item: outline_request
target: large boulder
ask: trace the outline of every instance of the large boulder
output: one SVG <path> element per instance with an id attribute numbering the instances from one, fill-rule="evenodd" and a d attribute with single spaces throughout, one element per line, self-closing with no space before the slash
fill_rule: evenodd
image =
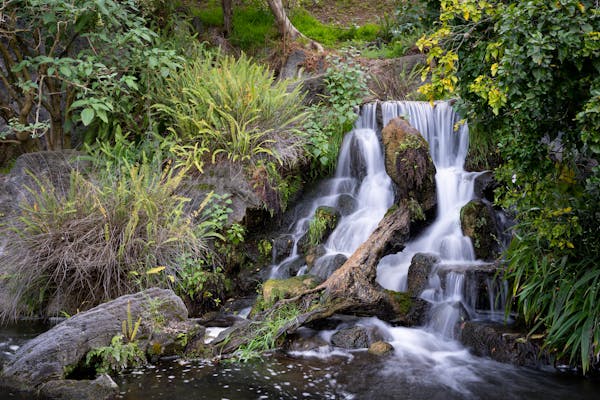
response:
<path id="1" fill-rule="evenodd" d="M 459 334 L 458 339 L 476 355 L 484 357 L 489 357 L 500 362 L 537 368 L 550 365 L 551 361 L 549 354 L 542 349 L 542 340 L 529 337 L 526 333 L 516 330 L 503 324 L 472 321 L 463 322 L 459 327 Z"/>
<path id="2" fill-rule="evenodd" d="M 463 275 L 463 293 L 465 302 L 468 306 L 477 310 L 488 310 L 496 312 L 503 313 L 505 308 L 505 302 L 508 297 L 508 288 L 503 278 L 503 265 L 500 262 L 496 263 L 482 263 L 474 265 L 447 265 L 437 271 L 441 286 L 444 290 L 448 284 L 448 277 L 451 273 Z"/>
<path id="3" fill-rule="evenodd" d="M 415 202 L 420 206 L 422 212 L 426 212 L 434 208 L 436 204 L 435 168 L 429 152 L 429 145 L 422 135 L 404 119 L 398 117 L 391 120 L 382 132 L 382 136 L 384 147 L 385 163 L 386 171 L 396 185 L 397 191 L 397 202 L 399 203 L 405 200 Z"/>
<path id="4" fill-rule="evenodd" d="M 470 237 L 477 258 L 488 261 L 495 259 L 499 254 L 498 231 L 495 221 L 493 208 L 488 204 L 481 200 L 472 200 L 461 209 L 460 215 L 461 225 L 464 235 Z"/>
<path id="5" fill-rule="evenodd" d="M 118 385 L 113 381 L 109 375 L 102 374 L 95 379 L 90 381 L 86 380 L 73 380 L 69 379 L 63 380 L 55 380 L 44 383 L 38 391 L 46 398 L 61 400 L 78 400 L 85 399 L 104 400 L 115 399 L 119 393 Z"/>
<path id="6" fill-rule="evenodd" d="M 135 294 L 123 296 L 76 315 L 66 320 L 28 342 L 17 351 L 15 358 L 6 364 L 0 374 L 2 384 L 16 390 L 34 390 L 47 382 L 66 379 L 66 372 L 79 365 L 90 350 L 109 345 L 113 337 L 122 332 L 122 322 L 130 319 L 134 321 L 141 317 L 141 323 L 136 337 L 141 349 L 146 350 L 158 325 L 166 326 L 171 322 L 182 322 L 187 320 L 188 312 L 183 302 L 172 290 L 152 288 Z M 53 383 L 51 387 L 57 387 Z"/>

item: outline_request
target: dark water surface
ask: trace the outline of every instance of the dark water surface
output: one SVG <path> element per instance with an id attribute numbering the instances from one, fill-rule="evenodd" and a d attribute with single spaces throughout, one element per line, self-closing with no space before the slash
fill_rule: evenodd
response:
<path id="1" fill-rule="evenodd" d="M 326 359 L 307 357 L 293 357 L 281 354 L 273 355 L 264 360 L 241 365 L 237 364 L 220 363 L 216 365 L 199 362 L 184 363 L 175 361 L 128 373 L 118 378 L 117 382 L 122 390 L 121 398 L 130 400 L 189 399 L 225 399 L 234 400 L 257 399 L 403 399 L 407 400 L 468 399 L 600 399 L 600 383 L 584 379 L 526 369 L 520 369 L 479 358 L 479 367 L 458 362 L 452 371 L 439 371 L 435 365 L 419 364 L 394 356 L 382 360 L 363 351 L 353 353 L 349 356 L 333 356 Z"/>
<path id="2" fill-rule="evenodd" d="M 364 351 L 345 352 L 338 349 L 322 348 L 320 352 L 278 353 L 267 355 L 263 359 L 243 364 L 224 362 L 215 363 L 201 360 L 170 360 L 127 372 L 115 378 L 121 390 L 120 398 L 128 400 L 221 399 L 238 400 L 261 399 L 397 399 L 412 400 L 463 399 L 586 399 L 600 399 L 600 381 L 580 378 L 554 372 L 545 372 L 511 366 L 472 356 L 456 342 L 438 339 L 429 333 L 418 329 L 393 328 L 394 353 L 390 356 L 376 357 Z M 0 328 L 0 363 L 12 358 L 19 347 L 49 326 L 37 323 L 21 323 L 17 325 Z M 30 396 L 0 390 L 0 400 L 30 399 Z"/>

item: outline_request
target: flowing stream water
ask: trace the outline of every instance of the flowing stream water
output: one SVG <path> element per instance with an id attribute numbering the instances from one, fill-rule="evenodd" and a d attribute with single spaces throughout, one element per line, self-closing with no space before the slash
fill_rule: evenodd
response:
<path id="1" fill-rule="evenodd" d="M 244 364 L 215 363 L 208 361 L 164 360 L 154 365 L 131 371 L 117 378 L 122 398 L 131 400 L 174 399 L 405 399 L 597 399 L 600 388 L 599 382 L 557 374 L 553 371 L 538 371 L 515 367 L 474 356 L 452 337 L 452 327 L 460 315 L 459 304 L 472 309 L 465 293 L 465 278 L 461 271 L 482 263 L 475 259 L 470 241 L 462 234 L 459 218 L 460 208 L 472 198 L 475 173 L 465 172 L 463 167 L 468 145 L 468 129 L 465 124 L 454 130 L 459 118 L 447 103 L 438 103 L 434 109 L 428 103 L 410 102 L 387 102 L 365 106 L 355 128 L 344 140 L 335 176 L 321 184 L 310 199 L 303 202 L 296 212 L 297 217 L 290 227 L 293 244 L 291 254 L 282 262 L 272 266 L 271 277 L 289 276 L 288 265 L 299 258 L 297 243 L 306 232 L 315 209 L 321 205 L 345 208 L 338 226 L 325 244 L 326 257 L 337 254 L 349 255 L 370 235 L 393 202 L 393 187 L 385 171 L 376 120 L 377 107 L 381 106 L 384 125 L 395 116 L 404 115 L 428 140 L 436 169 L 438 207 L 436 220 L 418 236 L 409 242 L 403 252 L 385 257 L 378 266 L 378 282 L 387 289 L 406 290 L 406 278 L 411 259 L 417 253 L 433 253 L 441 259 L 439 270 L 449 269 L 443 286 L 439 274 L 433 274 L 422 296 L 434 304 L 431 322 L 422 328 L 393 327 L 375 318 L 355 318 L 351 323 L 375 329 L 395 348 L 389 357 L 374 357 L 363 350 L 343 350 L 330 346 L 332 331 L 315 331 L 305 328 L 305 334 L 321 340 L 322 345 L 309 351 L 273 353 L 260 360 Z M 9 357 L 22 342 L 10 335 L 0 338 L 0 352 Z M 0 393 L 0 399 L 19 398 Z"/>

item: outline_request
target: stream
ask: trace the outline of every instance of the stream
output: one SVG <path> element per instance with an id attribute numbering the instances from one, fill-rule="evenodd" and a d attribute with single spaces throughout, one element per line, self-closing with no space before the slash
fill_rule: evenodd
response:
<path id="1" fill-rule="evenodd" d="M 130 400 L 205 399 L 409 399 L 599 399 L 600 381 L 576 377 L 550 368 L 544 371 L 517 367 L 474 356 L 454 338 L 453 329 L 464 309 L 472 319 L 501 320 L 504 306 L 491 299 L 489 309 L 478 309 L 467 292 L 464 271 L 484 263 L 475 258 L 470 239 L 462 234 L 459 216 L 461 207 L 474 198 L 473 182 L 478 173 L 464 171 L 463 167 L 468 147 L 468 127 L 464 124 L 454 131 L 459 118 L 447 103 L 438 103 L 434 109 L 426 102 L 384 102 L 364 106 L 355 128 L 344 140 L 335 176 L 321 183 L 313 194 L 295 209 L 295 218 L 288 228 L 294 243 L 290 253 L 282 262 L 271 265 L 271 277 L 281 278 L 306 272 L 306 266 L 289 267 L 299 259 L 298 242 L 307 231 L 310 220 L 318 206 L 344 207 L 339 224 L 325 244 L 322 261 L 340 255 L 349 256 L 368 238 L 393 202 L 394 193 L 391 180 L 385 172 L 377 122 L 377 107 L 381 107 L 383 125 L 396 116 L 406 116 L 428 141 L 435 166 L 438 204 L 436 220 L 417 237 L 413 238 L 402 252 L 385 257 L 379 265 L 377 281 L 385 288 L 399 291 L 406 290 L 406 278 L 411 259 L 417 253 L 432 253 L 441 259 L 421 296 L 433 304 L 429 323 L 420 328 L 393 327 L 375 318 L 354 318 L 330 330 L 301 329 L 300 334 L 320 344 L 307 351 L 277 351 L 265 355 L 263 359 L 242 364 L 201 360 L 164 360 L 140 369 L 130 370 L 115 379 L 120 388 L 120 398 Z M 349 325 L 366 327 L 375 331 L 394 348 L 388 356 L 373 356 L 365 350 L 344 350 L 331 345 L 331 337 L 336 330 Z M 9 357 L 26 341 L 46 327 L 29 324 L 0 329 L 0 359 Z M 490 299 L 501 298 L 505 287 L 498 285 L 498 291 L 489 292 Z M 0 400 L 21 398 L 14 394 L 0 393 Z M 446 284 L 442 286 L 439 272 L 446 270 Z"/>

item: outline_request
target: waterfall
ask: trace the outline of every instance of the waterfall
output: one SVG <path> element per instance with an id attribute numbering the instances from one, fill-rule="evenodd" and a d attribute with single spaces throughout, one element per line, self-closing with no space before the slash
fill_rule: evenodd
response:
<path id="1" fill-rule="evenodd" d="M 442 262 L 435 268 L 443 268 L 448 265 L 452 266 L 474 264 L 476 260 L 470 239 L 463 235 L 460 222 L 460 209 L 474 197 L 473 189 L 476 173 L 466 172 L 463 167 L 468 148 L 468 128 L 466 123 L 460 123 L 460 117 L 456 114 L 448 103 L 437 103 L 434 108 L 427 102 L 386 102 L 381 105 L 384 127 L 393 117 L 404 116 L 420 132 L 429 143 L 431 156 L 436 168 L 437 216 L 434 222 L 418 237 L 408 243 L 402 252 L 382 259 L 378 267 L 378 282 L 387 289 L 405 291 L 407 287 L 406 280 L 412 257 L 417 253 L 431 253 L 439 256 Z M 423 292 L 422 297 L 433 303 L 430 325 L 431 329 L 451 337 L 454 324 L 465 311 L 463 304 L 464 278 L 462 274 L 451 272 L 445 275 L 445 289 L 438 274 L 434 272 L 430 278 L 428 288 Z"/>
<path id="2" fill-rule="evenodd" d="M 286 266 L 300 258 L 298 251 L 298 242 L 308 230 L 310 221 L 318 207 L 327 206 L 340 208 L 341 202 L 352 202 L 352 207 L 343 214 L 336 228 L 325 243 L 326 257 L 338 254 L 349 256 L 368 238 L 393 203 L 394 195 L 391 180 L 385 170 L 382 147 L 377 136 L 377 123 L 376 119 L 377 103 L 364 105 L 353 130 L 347 134 L 343 140 L 334 177 L 321 183 L 312 198 L 303 204 L 292 229 L 293 247 L 290 255 L 280 263 L 272 266 L 270 278 L 280 278 L 289 276 Z M 306 268 L 301 268 L 300 273 L 306 272 Z"/>

